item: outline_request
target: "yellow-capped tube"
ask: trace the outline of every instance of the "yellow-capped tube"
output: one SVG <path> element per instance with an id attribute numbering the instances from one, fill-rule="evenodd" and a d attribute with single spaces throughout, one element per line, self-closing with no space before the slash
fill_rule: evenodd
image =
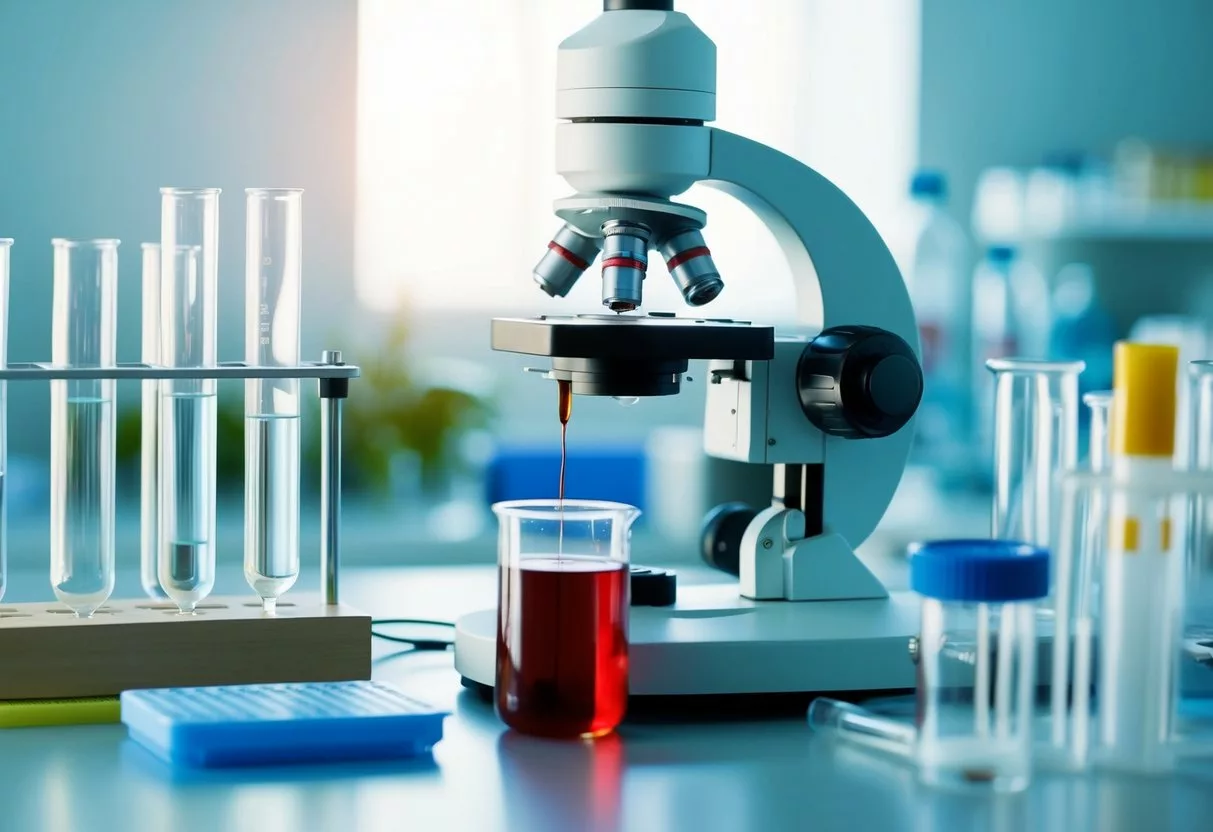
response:
<path id="1" fill-rule="evenodd" d="M 1171 765 L 1171 742 L 1177 702 L 1177 648 L 1182 618 L 1184 555 L 1180 536 L 1171 532 L 1184 518 L 1182 497 L 1166 487 L 1175 474 L 1173 467 L 1179 354 L 1174 346 L 1121 342 L 1115 346 L 1110 468 L 1112 481 L 1107 493 L 1107 534 L 1101 596 L 1097 705 L 1096 761 L 1108 767 L 1141 771 L 1163 771 Z"/>

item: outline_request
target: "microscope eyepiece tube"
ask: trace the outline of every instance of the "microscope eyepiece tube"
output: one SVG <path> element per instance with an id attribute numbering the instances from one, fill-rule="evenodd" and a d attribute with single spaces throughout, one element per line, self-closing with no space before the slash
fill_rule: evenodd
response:
<path id="1" fill-rule="evenodd" d="M 648 259 L 647 255 L 650 231 L 644 224 L 612 220 L 604 223 L 602 228 L 604 236 L 602 267 L 602 291 L 603 305 L 616 312 L 632 311 L 640 306 L 642 301 L 643 281 L 647 271 Z"/>
<path id="2" fill-rule="evenodd" d="M 659 251 L 665 259 L 670 274 L 688 304 L 692 306 L 701 306 L 715 299 L 725 287 L 701 232 L 695 229 L 688 229 L 667 239 L 660 244 Z"/>
<path id="3" fill-rule="evenodd" d="M 584 235 L 565 223 L 558 231 L 548 245 L 548 250 L 533 270 L 534 280 L 550 297 L 564 297 L 597 256 L 601 246 L 601 241 Z"/>

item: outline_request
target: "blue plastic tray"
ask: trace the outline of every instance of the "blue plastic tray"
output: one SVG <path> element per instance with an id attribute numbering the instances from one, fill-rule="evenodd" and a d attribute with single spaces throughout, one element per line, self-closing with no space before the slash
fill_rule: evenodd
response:
<path id="1" fill-rule="evenodd" d="M 442 737 L 445 712 L 436 710 L 382 683 L 367 681 L 281 684 L 135 690 L 121 693 L 121 717 L 135 741 L 173 764 L 200 767 L 224 767 L 336 761 L 401 759 L 427 755 Z"/>

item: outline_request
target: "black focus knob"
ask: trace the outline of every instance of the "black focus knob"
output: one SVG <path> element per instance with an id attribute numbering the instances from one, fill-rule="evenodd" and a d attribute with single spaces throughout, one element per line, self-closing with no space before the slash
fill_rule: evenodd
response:
<path id="1" fill-rule="evenodd" d="M 797 374 L 798 394 L 803 411 L 813 424 L 827 434 L 848 438 L 879 438 L 893 434 L 905 425 L 915 413 L 923 393 L 923 376 L 918 360 L 910 346 L 899 336 L 880 328 L 856 325 L 828 328 L 809 343 L 800 357 Z"/>
<path id="2" fill-rule="evenodd" d="M 735 576 L 740 574 L 740 551 L 741 541 L 749 524 L 757 516 L 758 511 L 745 503 L 731 502 L 719 505 L 709 511 L 705 517 L 701 532 L 701 556 L 709 566 Z"/>
<path id="3" fill-rule="evenodd" d="M 674 0 L 604 0 L 603 11 L 638 10 L 674 11 Z"/>

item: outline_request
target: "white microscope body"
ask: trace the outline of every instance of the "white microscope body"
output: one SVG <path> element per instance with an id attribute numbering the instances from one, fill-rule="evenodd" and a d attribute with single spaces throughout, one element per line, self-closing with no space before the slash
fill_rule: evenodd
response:
<path id="1" fill-rule="evenodd" d="M 687 359 L 711 358 L 704 449 L 715 457 L 776 466 L 775 501 L 747 525 L 738 554 L 738 585 L 682 586 L 673 607 L 632 607 L 630 681 L 632 695 L 681 695 L 911 689 L 916 672 L 907 646 L 918 625 L 917 602 L 907 593 L 890 593 L 853 552 L 874 530 L 894 495 L 906 463 L 921 386 L 916 325 L 908 293 L 888 248 L 862 212 L 833 184 L 803 164 L 764 145 L 707 125 L 715 116 L 715 45 L 668 0 L 606 0 L 604 14 L 561 44 L 558 60 L 556 168 L 577 194 L 556 203 L 554 212 L 565 222 L 536 270 L 536 280 L 547 293 L 562 296 L 602 252 L 603 304 L 617 313 L 640 308 L 648 250 L 660 252 L 689 305 L 707 304 L 724 288 L 701 233 L 707 216 L 694 207 L 670 201 L 697 182 L 719 188 L 743 202 L 769 227 L 791 266 L 797 297 L 797 330 L 811 335 L 768 337 L 769 349 L 757 360 L 700 343 L 655 359 L 651 374 L 626 350 L 642 324 L 656 333 L 669 319 L 622 315 L 569 321 L 595 330 L 597 347 L 558 354 L 555 337 L 536 339 L 515 334 L 552 321 L 494 321 L 494 348 L 553 357 L 553 377 L 573 380 L 574 392 L 602 395 L 661 395 L 676 391 Z M 493 685 L 496 612 L 486 611 L 461 618 L 456 635 L 456 666 L 466 680 Z M 743 324 L 699 319 L 707 342 Z"/>

